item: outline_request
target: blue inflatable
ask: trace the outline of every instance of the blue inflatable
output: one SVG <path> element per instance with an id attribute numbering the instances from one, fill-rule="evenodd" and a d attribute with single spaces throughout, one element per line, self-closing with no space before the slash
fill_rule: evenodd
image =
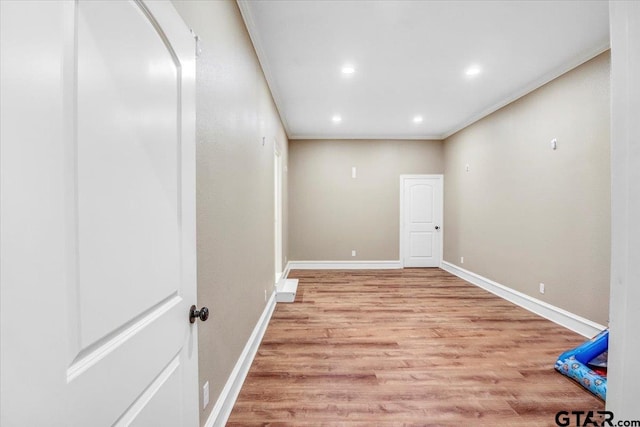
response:
<path id="1" fill-rule="evenodd" d="M 592 393 L 606 401 L 607 381 L 606 376 L 601 375 L 589 367 L 588 363 L 608 350 L 608 343 L 609 331 L 606 329 L 595 337 L 574 349 L 565 352 L 560 355 L 555 365 L 555 369 L 561 373 L 575 380 Z"/>

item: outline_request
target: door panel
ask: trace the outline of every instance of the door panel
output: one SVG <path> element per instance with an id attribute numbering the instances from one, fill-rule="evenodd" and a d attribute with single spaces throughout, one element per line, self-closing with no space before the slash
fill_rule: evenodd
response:
<path id="1" fill-rule="evenodd" d="M 170 363 L 116 423 L 115 426 L 137 426 L 141 427 L 167 425 L 167 426 L 180 425 L 184 425 L 181 419 L 179 411 L 173 411 L 167 412 L 164 408 L 176 406 L 176 402 L 181 402 L 180 393 L 181 382 L 180 379 L 180 364 L 179 357 L 175 357 Z"/>
<path id="2" fill-rule="evenodd" d="M 160 37 L 150 20 L 134 2 L 89 2 L 78 3 L 77 162 L 78 234 L 78 273 L 80 341 L 83 348 L 94 344 L 128 323 L 138 321 L 145 312 L 170 297 L 180 294 L 180 249 L 179 245 L 180 209 L 178 187 L 180 142 L 178 132 L 180 85 L 176 59 Z"/>
<path id="3" fill-rule="evenodd" d="M 404 267 L 440 267 L 442 248 L 442 176 L 401 176 L 401 234 L 400 238 L 401 246 L 401 258 Z"/>
<path id="4" fill-rule="evenodd" d="M 410 221 L 412 224 L 425 223 L 429 223 L 433 222 L 433 196 L 434 192 L 433 185 L 429 184 L 415 184 L 410 187 Z"/>
<path id="5" fill-rule="evenodd" d="M 431 257 L 433 254 L 433 232 L 411 232 L 410 235 L 410 253 L 413 258 L 420 257 Z"/>

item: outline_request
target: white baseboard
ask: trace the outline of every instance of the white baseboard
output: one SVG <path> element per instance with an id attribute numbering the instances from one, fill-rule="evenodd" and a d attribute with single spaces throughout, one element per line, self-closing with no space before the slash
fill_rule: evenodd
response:
<path id="1" fill-rule="evenodd" d="M 240 356 L 212 410 L 204 426 L 207 427 L 216 427 L 225 425 L 232 411 L 234 405 L 259 347 L 276 305 L 276 294 L 274 291 L 266 305 L 264 310 L 246 344 Z"/>
<path id="2" fill-rule="evenodd" d="M 493 281 L 448 262 L 442 261 L 441 268 L 446 271 L 459 277 L 500 297 L 571 330 L 584 336 L 591 338 L 607 327 L 599 324 L 555 306 Z"/>
<path id="3" fill-rule="evenodd" d="M 288 270 L 299 269 L 328 269 L 332 270 L 347 269 L 401 269 L 402 265 L 400 261 L 388 261 L 385 260 L 381 261 L 290 261 L 287 265 Z"/>
<path id="4" fill-rule="evenodd" d="M 287 262 L 281 277 L 281 280 L 286 280 L 291 269 L 291 262 Z"/>

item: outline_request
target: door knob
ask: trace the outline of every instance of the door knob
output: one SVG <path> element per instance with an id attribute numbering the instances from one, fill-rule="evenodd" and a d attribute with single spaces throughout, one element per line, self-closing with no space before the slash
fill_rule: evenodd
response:
<path id="1" fill-rule="evenodd" d="M 440 226 L 435 226 L 435 230 L 439 230 L 440 228 Z"/>
<path id="2" fill-rule="evenodd" d="M 198 318 L 202 321 L 206 321 L 208 319 L 209 315 L 209 310 L 207 307 L 203 307 L 199 310 L 198 311 L 196 305 L 192 305 L 190 309 L 189 316 L 190 323 L 194 323 L 196 320 L 196 318 Z"/>

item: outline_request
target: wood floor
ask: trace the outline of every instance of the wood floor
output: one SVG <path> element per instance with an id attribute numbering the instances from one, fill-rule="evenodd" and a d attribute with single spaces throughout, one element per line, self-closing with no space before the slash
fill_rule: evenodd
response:
<path id="1" fill-rule="evenodd" d="M 368 426 L 414 425 L 473 426 L 556 426 L 555 413 L 564 410 L 604 410 L 604 403 L 567 378 L 553 371 L 554 362 L 560 353 L 583 342 L 583 337 L 518 307 L 439 269 L 406 269 L 402 270 L 317 271 L 297 269 L 288 276 L 301 279 L 295 304 L 278 304 L 227 425 L 232 426 L 272 425 L 310 426 L 325 425 Z"/>

